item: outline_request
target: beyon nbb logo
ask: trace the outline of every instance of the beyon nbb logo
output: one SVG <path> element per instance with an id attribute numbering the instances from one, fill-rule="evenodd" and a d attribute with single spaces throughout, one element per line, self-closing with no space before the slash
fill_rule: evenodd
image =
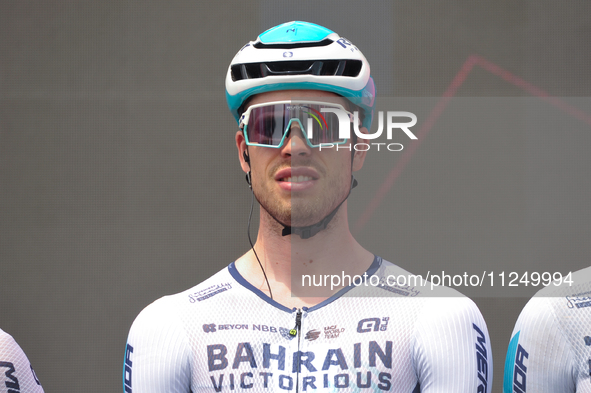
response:
<path id="1" fill-rule="evenodd" d="M 323 113 L 329 112 L 337 115 L 339 123 L 339 139 L 351 139 L 351 122 L 353 125 L 353 131 L 358 138 L 366 140 L 374 140 L 380 137 L 384 130 L 384 111 L 379 111 L 377 116 L 378 120 L 378 129 L 372 133 L 362 133 L 359 128 L 360 121 L 358 111 L 353 111 L 353 120 L 348 113 L 338 108 L 320 108 Z M 394 130 L 398 129 L 403 131 L 406 136 L 412 140 L 418 140 L 418 137 L 409 129 L 417 124 L 417 117 L 414 113 L 405 111 L 386 111 L 386 136 L 388 140 L 392 140 Z M 356 143 L 353 145 L 342 145 L 330 143 L 324 143 L 319 146 L 320 150 L 330 148 L 343 149 L 361 151 L 366 151 L 374 147 L 379 151 L 381 146 L 385 146 L 388 151 L 402 151 L 404 147 L 401 143 L 384 143 L 372 142 L 370 143 Z M 312 119 L 308 117 L 307 137 L 311 139 L 313 137 L 312 128 Z M 316 121 L 321 125 L 320 121 L 315 117 Z M 404 118 L 407 121 L 399 121 Z"/>

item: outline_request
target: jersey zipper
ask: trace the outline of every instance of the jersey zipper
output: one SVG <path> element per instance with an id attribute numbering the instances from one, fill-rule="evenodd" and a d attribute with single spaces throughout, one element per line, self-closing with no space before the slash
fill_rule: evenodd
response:
<path id="1" fill-rule="evenodd" d="M 295 326 L 291 331 L 290 329 L 290 333 L 293 337 L 297 335 L 298 343 L 298 352 L 300 351 L 301 326 L 301 323 L 302 313 L 301 309 L 298 309 L 296 316 Z M 299 392 L 299 385 L 300 361 L 300 357 L 298 353 L 297 359 L 298 364 L 296 366 L 297 373 L 296 374 L 296 386 L 295 393 Z"/>
<path id="2" fill-rule="evenodd" d="M 297 334 L 298 336 L 298 350 L 299 348 L 299 337 L 298 333 L 300 332 L 301 326 L 301 318 L 302 314 L 301 309 L 298 309 L 297 313 L 296 314 L 296 324 L 294 328 L 290 330 L 289 334 L 295 337 Z"/>

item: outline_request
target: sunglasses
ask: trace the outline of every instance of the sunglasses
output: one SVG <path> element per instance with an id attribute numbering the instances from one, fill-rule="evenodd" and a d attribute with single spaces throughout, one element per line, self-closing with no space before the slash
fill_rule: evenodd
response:
<path id="1" fill-rule="evenodd" d="M 337 110 L 345 114 L 348 118 L 348 125 L 353 121 L 353 114 L 339 104 L 313 101 L 279 101 L 253 105 L 248 108 L 242 115 L 240 119 L 240 128 L 244 133 L 247 146 L 261 146 L 275 148 L 281 148 L 291 129 L 292 125 L 298 125 L 309 146 L 313 148 L 325 145 L 344 144 L 348 139 L 339 137 L 339 116 L 333 110 Z"/>

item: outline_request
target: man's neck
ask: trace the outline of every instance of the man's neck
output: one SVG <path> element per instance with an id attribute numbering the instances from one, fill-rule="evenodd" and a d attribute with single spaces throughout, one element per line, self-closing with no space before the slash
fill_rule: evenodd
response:
<path id="1" fill-rule="evenodd" d="M 307 239 L 302 239 L 297 235 L 281 236 L 282 226 L 262 209 L 259 232 L 255 246 L 255 250 L 268 278 L 274 300 L 290 308 L 315 305 L 329 297 L 348 284 L 337 283 L 336 277 L 361 275 L 368 269 L 373 260 L 373 254 L 363 248 L 353 237 L 349 230 L 345 203 L 341 207 L 326 229 Z M 251 250 L 236 261 L 237 270 L 253 285 L 269 295 L 269 290 L 254 252 Z"/>

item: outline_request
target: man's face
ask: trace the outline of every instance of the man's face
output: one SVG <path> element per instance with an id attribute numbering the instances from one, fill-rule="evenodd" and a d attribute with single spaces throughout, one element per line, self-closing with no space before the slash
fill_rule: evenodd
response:
<path id="1" fill-rule="evenodd" d="M 250 160 L 250 167 L 244 162 L 243 155 L 247 148 L 243 134 L 239 131 L 235 136 L 243 171 L 251 171 L 252 185 L 257 200 L 268 213 L 283 224 L 297 227 L 315 224 L 326 216 L 345 199 L 351 186 L 351 152 L 349 148 L 350 140 L 347 144 L 327 149 L 311 148 L 307 143 L 297 122 L 292 122 L 289 134 L 280 148 L 273 148 L 257 146 L 248 146 L 248 153 Z M 306 90 L 292 90 L 263 93 L 253 97 L 249 105 L 294 99 L 300 100 L 323 101 L 342 104 L 346 109 L 349 105 L 345 99 L 329 92 Z M 361 168 L 365 154 L 361 151 L 356 153 L 353 165 L 353 171 Z"/>

